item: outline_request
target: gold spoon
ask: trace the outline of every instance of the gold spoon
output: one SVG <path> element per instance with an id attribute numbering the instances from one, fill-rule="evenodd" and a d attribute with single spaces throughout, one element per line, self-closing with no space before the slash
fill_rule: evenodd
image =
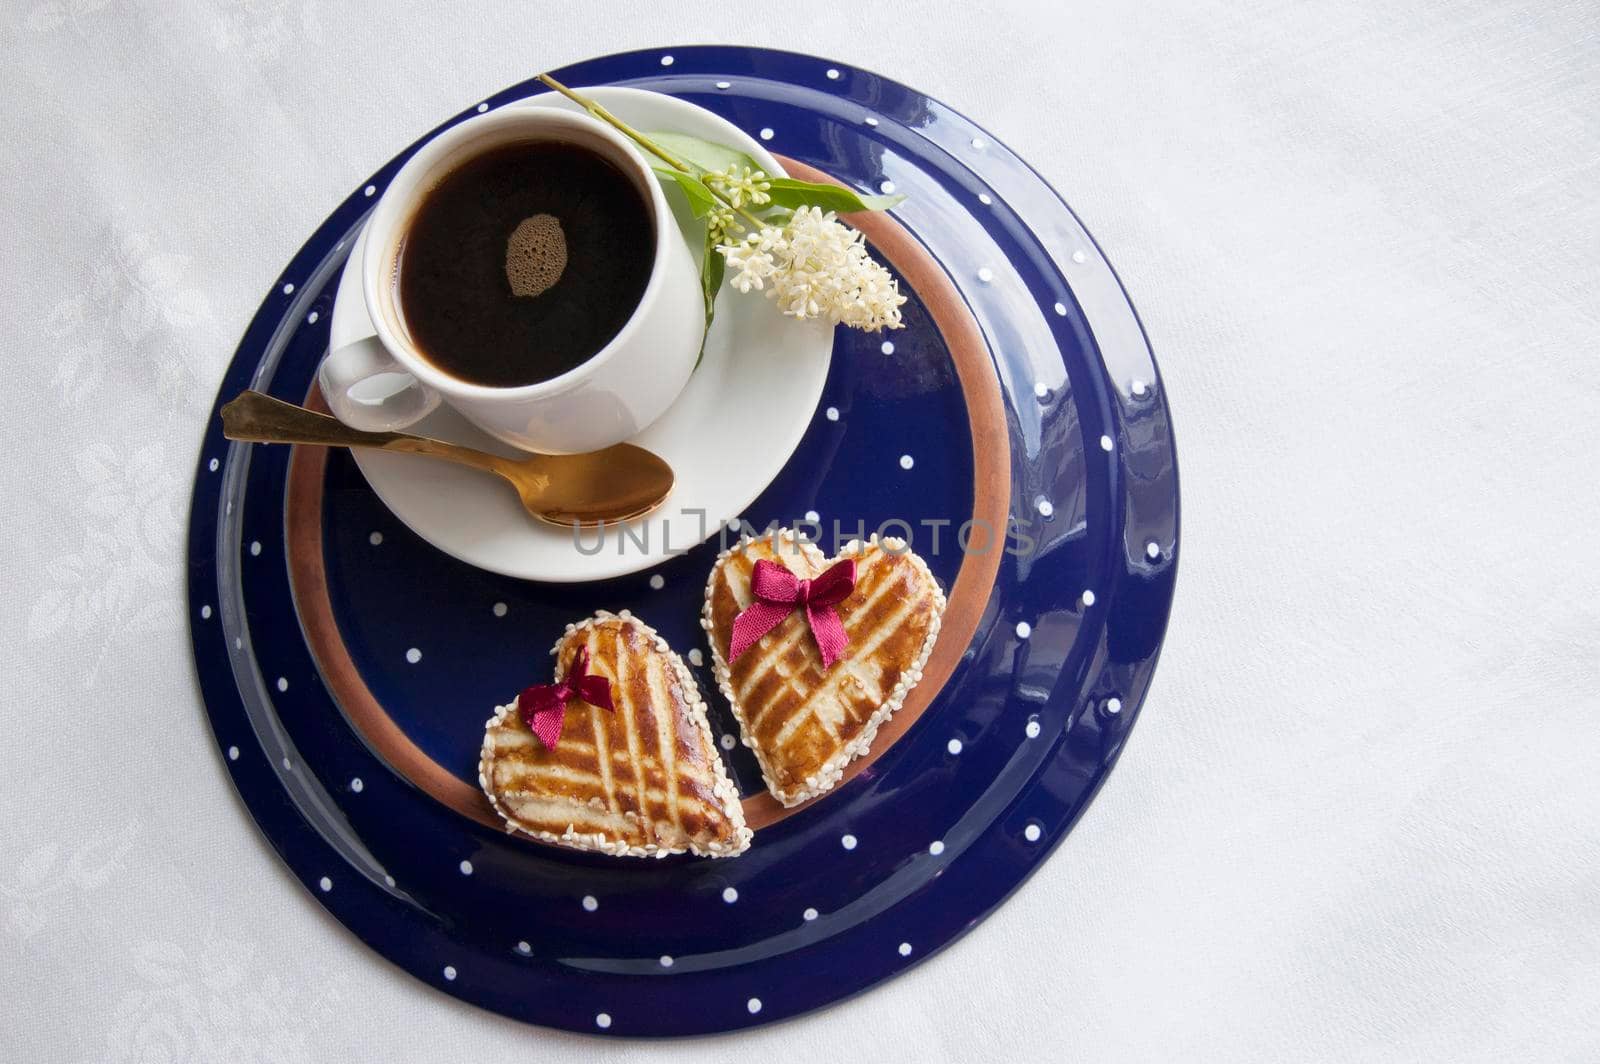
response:
<path id="1" fill-rule="evenodd" d="M 560 526 L 584 526 L 631 519 L 650 512 L 663 501 L 675 483 L 672 468 L 656 454 L 631 444 L 618 444 L 595 452 L 567 455 L 534 454 L 512 459 L 441 441 L 396 432 L 367 432 L 351 428 L 333 418 L 249 389 L 221 408 L 225 437 L 236 441 L 372 448 L 438 458 L 500 475 L 514 486 L 524 508 L 537 519 Z"/>

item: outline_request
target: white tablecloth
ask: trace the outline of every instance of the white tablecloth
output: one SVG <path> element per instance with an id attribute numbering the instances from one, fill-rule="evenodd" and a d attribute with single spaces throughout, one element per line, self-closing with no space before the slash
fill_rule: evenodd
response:
<path id="1" fill-rule="evenodd" d="M 0 1059 L 19 1062 L 732 1059 L 963 1061 L 1064 1060 L 1600 1060 L 1600 609 L 1595 564 L 1600 254 L 1600 21 L 1593 3 L 1349 3 L 977 4 L 386 4 L 365 15 L 324 0 L 164 4 L 111 0 L 11 0 L 0 28 L 5 234 L 0 238 L 4 592 L 0 597 Z M 346 934 L 285 872 L 254 830 L 211 746 L 188 659 L 182 550 L 188 483 L 204 418 L 233 345 L 276 273 L 315 225 L 372 169 L 440 118 L 537 70 L 620 49 L 704 39 L 811 50 L 903 80 L 971 114 L 1037 166 L 1091 226 L 1135 298 L 1162 366 L 1180 440 L 1185 541 L 1176 611 L 1154 690 L 1121 764 L 1082 823 L 1045 868 L 993 917 L 942 957 L 850 1003 L 788 1025 L 707 1043 L 620 1044 L 538 1031 L 467 1007 L 401 974 Z"/>

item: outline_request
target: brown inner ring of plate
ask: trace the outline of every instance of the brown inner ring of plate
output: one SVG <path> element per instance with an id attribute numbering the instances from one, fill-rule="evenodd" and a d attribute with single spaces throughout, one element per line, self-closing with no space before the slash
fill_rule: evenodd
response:
<path id="1" fill-rule="evenodd" d="M 973 448 L 974 536 L 951 588 L 938 640 L 924 667 L 922 679 L 895 715 L 880 728 L 868 752 L 845 767 L 840 787 L 869 766 L 916 722 L 945 684 L 970 642 L 981 618 L 1002 557 L 1003 534 L 984 545 L 983 531 L 1006 528 L 1010 477 L 1008 440 L 1000 389 L 989 353 L 975 319 L 943 269 L 911 234 L 885 212 L 845 216 L 896 269 L 922 300 L 949 349 L 968 407 Z M 485 825 L 501 829 L 503 823 L 480 790 L 455 776 L 428 756 L 392 720 L 367 687 L 349 655 L 335 621 L 327 587 L 322 544 L 322 504 L 327 448 L 296 446 L 292 453 L 285 500 L 287 555 L 292 591 L 308 645 L 335 700 L 369 746 L 396 772 L 446 806 Z M 811 802 L 787 809 L 765 791 L 742 801 L 748 826 L 758 830 L 808 807 Z M 819 170 L 781 156 L 779 160 L 791 176 L 811 181 L 839 183 Z M 312 409 L 328 409 L 315 384 L 305 400 Z M 489 718 L 493 707 L 485 706 L 470 718 L 475 722 Z"/>

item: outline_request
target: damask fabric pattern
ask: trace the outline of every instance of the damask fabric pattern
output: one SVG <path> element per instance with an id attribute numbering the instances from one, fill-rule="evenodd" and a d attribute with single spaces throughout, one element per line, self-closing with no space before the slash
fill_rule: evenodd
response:
<path id="1" fill-rule="evenodd" d="M 0 603 L 0 1059 L 45 1062 L 492 1060 L 556 1051 L 580 1060 L 779 1054 L 800 1041 L 816 1059 L 953 1060 L 1455 1060 L 1600 1059 L 1600 727 L 1600 600 L 1591 549 L 1600 395 L 1591 369 L 1600 309 L 1600 29 L 1590 2 L 1295 5 L 1274 2 L 817 5 L 789 17 L 726 4 L 386 4 L 380 13 L 314 0 L 140 4 L 127 0 L 17 0 L 0 15 L 0 169 L 5 185 L 0 443 L 4 588 Z M 821 1015 L 732 1039 L 643 1047 L 530 1030 L 459 1004 L 382 963 L 333 922 L 275 862 L 232 792 L 203 720 L 188 659 L 182 538 L 198 437 L 232 345 L 281 266 L 332 206 L 423 128 L 539 68 L 625 48 L 712 38 L 803 49 L 899 78 L 971 114 L 1042 170 L 1091 226 L 1133 294 L 1161 363 L 1181 442 L 1186 554 L 1167 652 L 1129 751 L 1088 815 L 1042 872 L 961 944 L 885 987 Z"/>

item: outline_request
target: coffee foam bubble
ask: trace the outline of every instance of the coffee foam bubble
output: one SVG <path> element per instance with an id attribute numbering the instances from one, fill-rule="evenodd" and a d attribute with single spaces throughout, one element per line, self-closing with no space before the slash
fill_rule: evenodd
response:
<path id="1" fill-rule="evenodd" d="M 513 294 L 519 297 L 537 297 L 555 285 L 563 276 L 568 260 L 567 242 L 559 219 L 552 215 L 541 213 L 524 219 L 511 234 L 506 247 L 505 272 Z"/>

